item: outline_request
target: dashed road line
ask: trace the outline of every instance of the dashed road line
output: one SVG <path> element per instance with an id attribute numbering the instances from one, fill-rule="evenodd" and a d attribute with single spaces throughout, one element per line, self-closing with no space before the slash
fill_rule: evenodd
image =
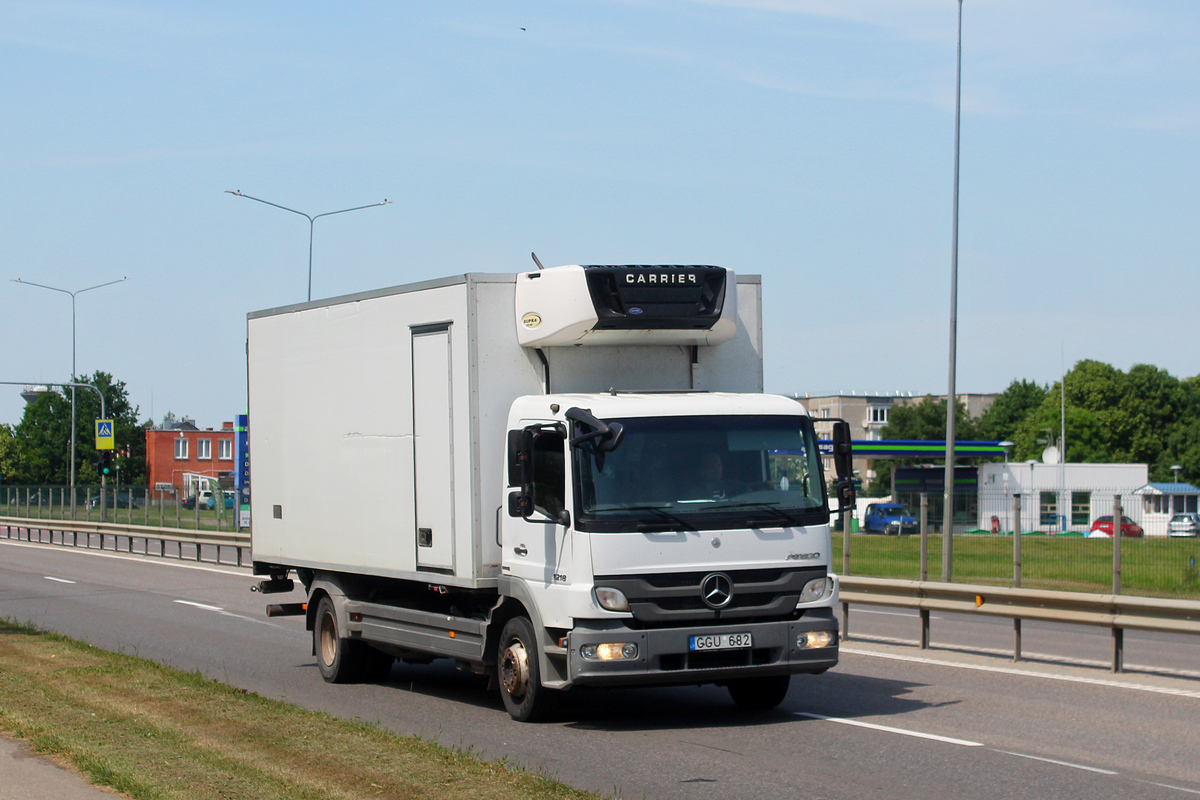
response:
<path id="1" fill-rule="evenodd" d="M 1082 765 L 1075 763 L 1004 750 L 994 749 L 994 752 L 1001 753 L 1018 757 L 1086 771 L 1112 776 L 1119 775 L 1116 771 Z"/>
<path id="2" fill-rule="evenodd" d="M 187 600 L 177 599 L 172 602 L 177 604 L 189 606 L 202 610 L 214 612 L 221 615 L 245 621 L 277 628 L 282 627 L 271 622 L 243 615 L 228 611 L 221 607 Z"/>
<path id="3" fill-rule="evenodd" d="M 983 747 L 982 743 L 966 740 L 925 733 L 844 718 L 827 716 L 808 712 L 792 712 L 797 716 L 832 722 L 918 738 L 969 747 Z"/>
<path id="4" fill-rule="evenodd" d="M 75 584 L 77 581 L 57 577 L 53 576 L 44 576 L 44 579 L 55 582 L 67 584 Z"/>

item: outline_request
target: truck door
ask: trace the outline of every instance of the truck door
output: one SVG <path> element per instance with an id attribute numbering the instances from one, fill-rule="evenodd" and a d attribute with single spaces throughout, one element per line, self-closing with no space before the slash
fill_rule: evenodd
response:
<path id="1" fill-rule="evenodd" d="M 412 400 L 414 441 L 416 568 L 454 573 L 453 527 L 454 469 L 450 323 L 412 327 Z"/>
<path id="2" fill-rule="evenodd" d="M 530 505 L 528 516 L 520 516 L 512 507 L 503 529 L 503 569 L 505 573 L 523 579 L 536 597 L 565 588 L 570 579 L 571 547 L 570 525 L 562 522 L 567 519 L 568 497 L 566 434 L 560 425 L 532 425 L 523 430 L 530 472 Z M 516 485 L 521 480 L 510 474 L 510 485 Z M 516 446 L 520 436 L 510 440 Z"/>

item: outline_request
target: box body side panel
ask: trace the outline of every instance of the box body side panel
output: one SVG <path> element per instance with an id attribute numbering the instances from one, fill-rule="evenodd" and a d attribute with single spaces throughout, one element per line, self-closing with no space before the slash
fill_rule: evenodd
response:
<path id="1" fill-rule="evenodd" d="M 248 341 L 254 560 L 394 576 L 416 573 L 417 562 L 412 350 L 414 326 L 443 324 L 450 330 L 450 375 L 439 376 L 450 384 L 453 442 L 442 443 L 454 471 L 453 503 L 470 495 L 472 454 L 469 420 L 467 283 L 251 318 L 248 323 Z M 470 530 L 471 517 L 468 512 L 454 519 Z M 462 578 L 473 579 L 468 559 Z"/>

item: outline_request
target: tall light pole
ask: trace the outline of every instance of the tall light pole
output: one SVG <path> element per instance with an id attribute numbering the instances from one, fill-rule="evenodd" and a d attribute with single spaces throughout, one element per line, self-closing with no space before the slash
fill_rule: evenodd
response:
<path id="1" fill-rule="evenodd" d="M 954 157 L 953 204 L 950 309 L 949 360 L 949 374 L 947 399 L 946 456 L 944 485 L 942 580 L 948 582 L 952 580 L 954 464 L 956 425 L 956 356 L 958 249 L 959 157 L 961 98 L 962 0 L 959 1 L 956 82 L 955 136 Z"/>
<path id="2" fill-rule="evenodd" d="M 303 212 L 274 203 L 244 194 L 239 190 L 225 190 L 226 193 L 252 200 L 303 216 L 309 220 L 310 226 L 309 258 L 308 269 L 308 292 L 307 299 L 311 301 L 312 260 L 313 246 L 313 232 L 315 221 L 318 218 L 389 204 L 392 202 L 386 199 L 380 202 L 357 207 L 322 213 L 315 215 L 309 215 Z"/>
<path id="3" fill-rule="evenodd" d="M 70 295 L 71 299 L 72 319 L 72 357 L 71 380 L 76 381 L 76 304 L 75 299 L 78 294 L 126 281 L 127 277 L 74 291 L 72 291 L 18 279 L 10 279 L 14 282 L 46 289 Z M 70 471 L 69 482 L 72 498 L 72 507 L 75 502 L 75 491 L 76 413 L 75 386 L 71 386 L 71 433 L 70 456 Z"/>

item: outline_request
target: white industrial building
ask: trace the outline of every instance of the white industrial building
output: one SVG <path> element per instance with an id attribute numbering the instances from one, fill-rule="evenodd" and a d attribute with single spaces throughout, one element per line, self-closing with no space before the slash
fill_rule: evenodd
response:
<path id="1" fill-rule="evenodd" d="M 1120 496 L 1123 515 L 1142 525 L 1148 535 L 1166 535 L 1166 516 L 1161 525 L 1148 526 L 1143 522 L 1145 502 L 1138 492 L 1148 485 L 1148 467 L 1144 464 L 1044 463 L 1030 461 L 1018 463 L 987 463 L 978 466 L 979 528 L 1009 533 L 1014 529 L 1013 496 L 1021 495 L 1021 530 L 1025 532 L 1040 530 L 1048 533 L 1087 532 L 1096 518 L 1113 514 L 1114 498 Z"/>

